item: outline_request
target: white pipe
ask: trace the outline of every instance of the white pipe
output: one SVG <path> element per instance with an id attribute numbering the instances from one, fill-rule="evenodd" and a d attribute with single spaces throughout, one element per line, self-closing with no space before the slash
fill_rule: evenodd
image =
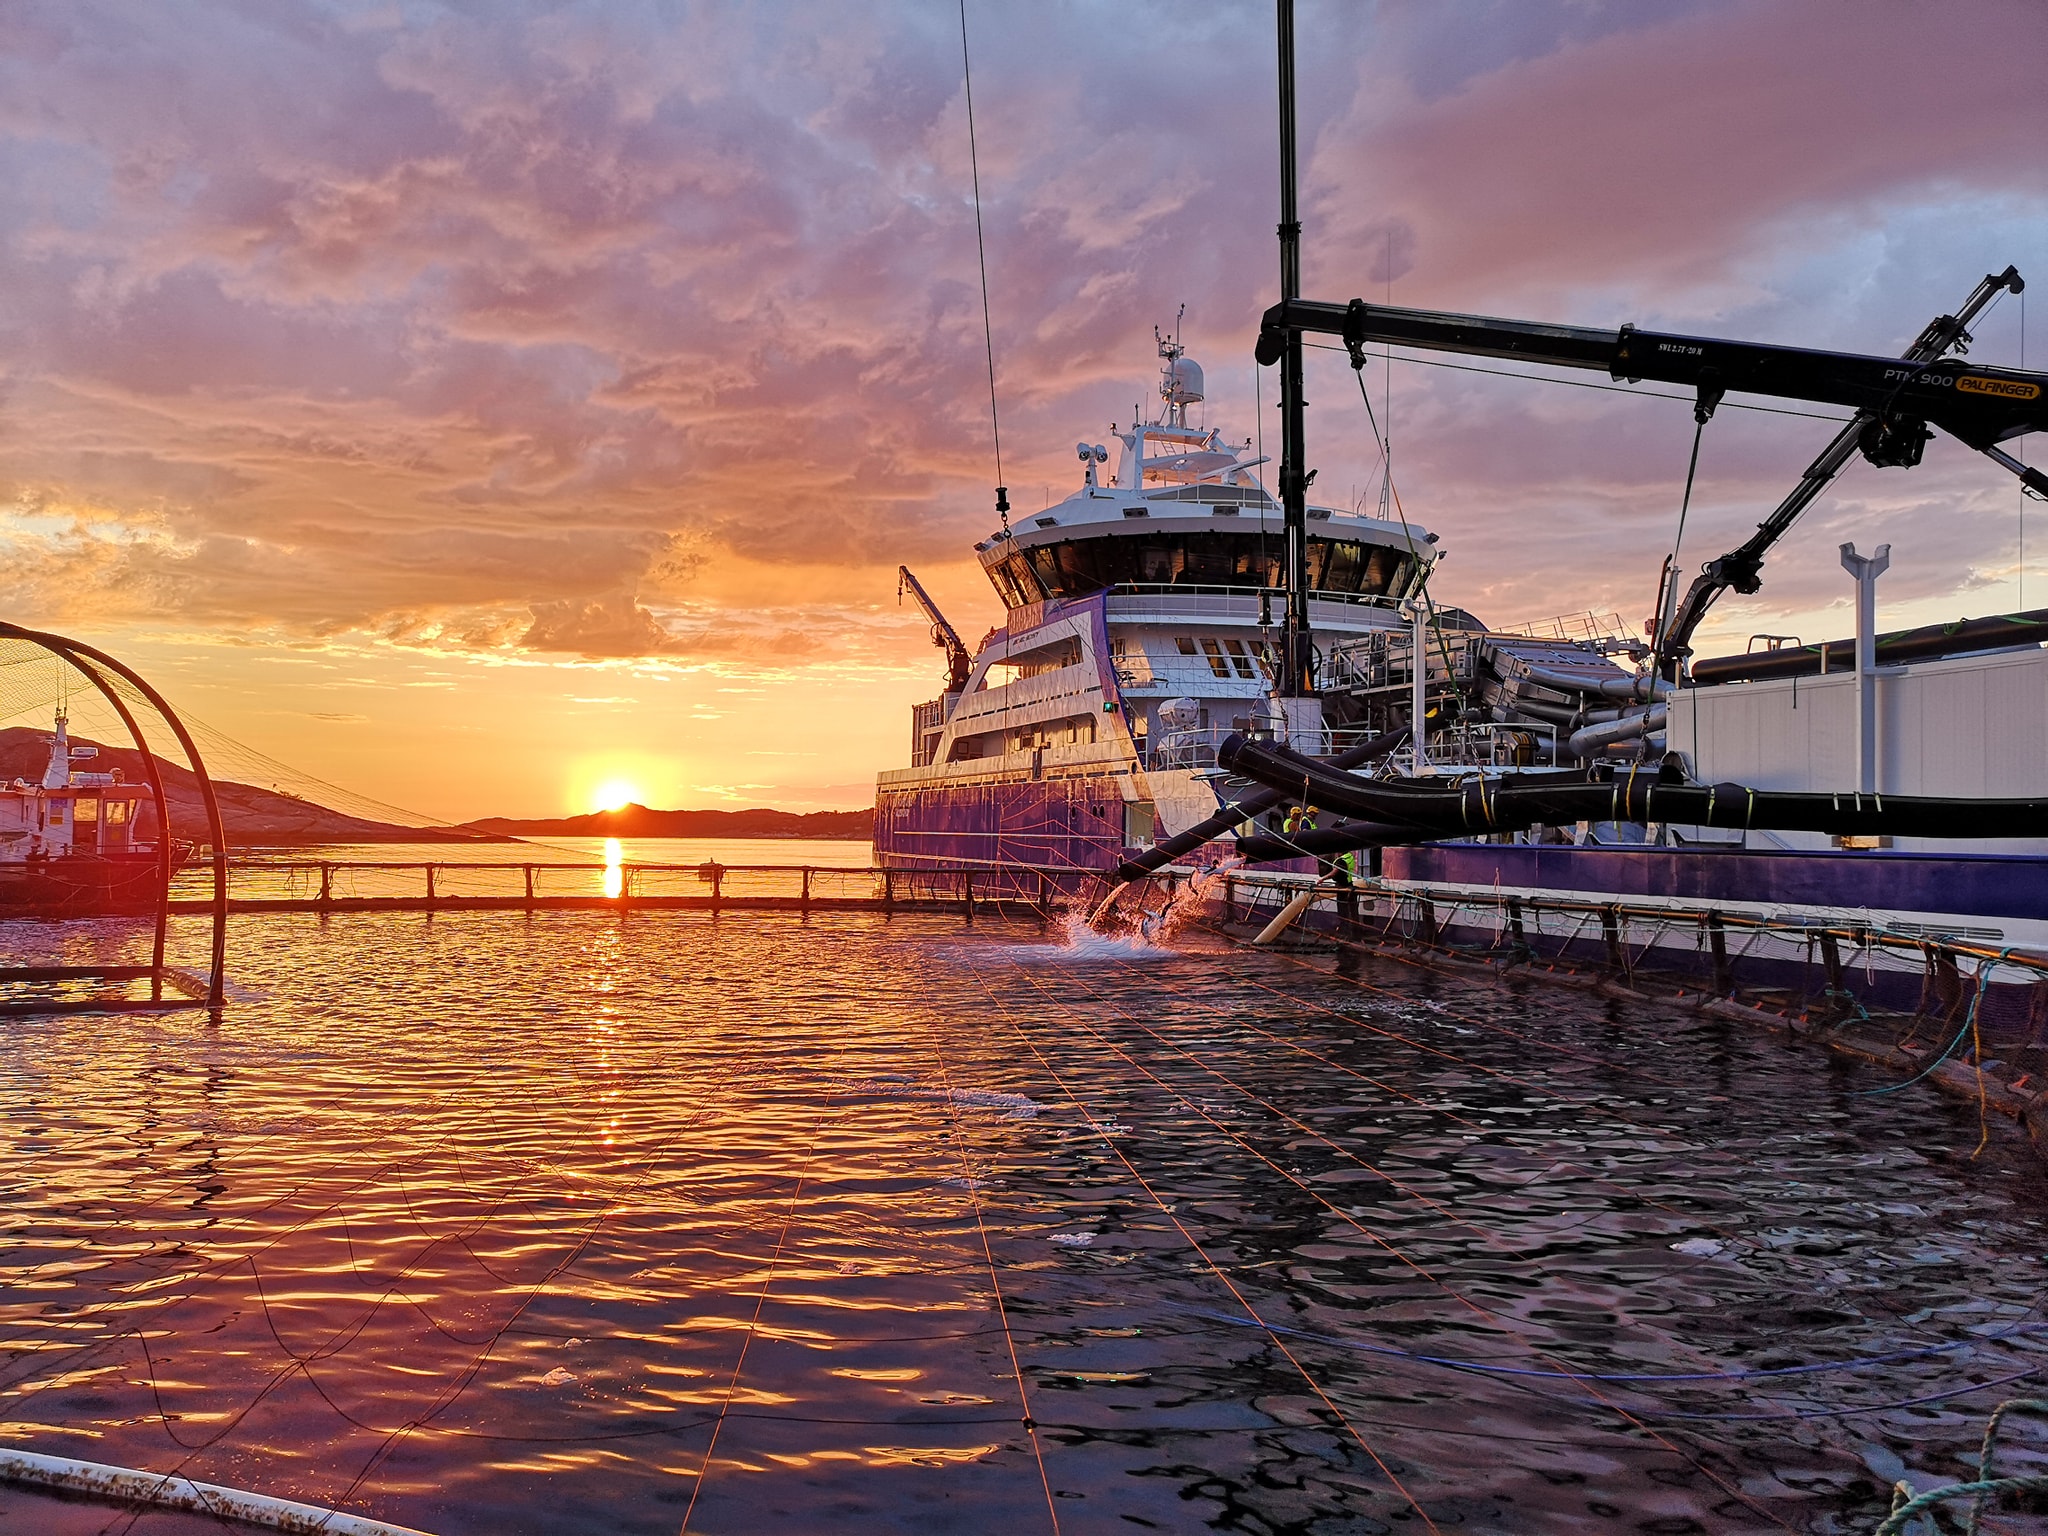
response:
<path id="1" fill-rule="evenodd" d="M 1292 898 L 1273 920 L 1251 941 L 1254 946 L 1263 946 L 1272 943 L 1306 911 L 1317 895 L 1316 889 L 1311 888 Z"/>
<path id="2" fill-rule="evenodd" d="M 1857 629 L 1855 643 L 1855 692 L 1857 731 L 1857 787 L 1860 794 L 1874 794 L 1879 791 L 1875 643 L 1875 586 L 1878 577 L 1889 567 L 1889 544 L 1880 545 L 1871 557 L 1858 556 L 1853 542 L 1839 545 L 1841 564 L 1857 583 Z"/>
<path id="3" fill-rule="evenodd" d="M 309 1536 L 427 1536 L 417 1530 L 315 1506 L 194 1481 L 178 1475 L 148 1472 L 0 1447 L 0 1481 L 45 1487 L 117 1502 L 189 1511 L 254 1526 Z"/>
<path id="4" fill-rule="evenodd" d="M 1411 600 L 1409 604 L 1411 616 L 1411 720 L 1410 737 L 1412 752 L 1413 771 L 1419 775 L 1428 767 L 1427 741 L 1427 675 L 1426 629 L 1429 609 L 1424 602 Z"/>
<path id="5" fill-rule="evenodd" d="M 1668 704 L 1658 703 L 1647 710 L 1613 721 L 1587 726 L 1571 735 L 1566 748 L 1575 757 L 1582 759 L 1601 748 L 1640 736 L 1663 727 L 1668 717 Z"/>

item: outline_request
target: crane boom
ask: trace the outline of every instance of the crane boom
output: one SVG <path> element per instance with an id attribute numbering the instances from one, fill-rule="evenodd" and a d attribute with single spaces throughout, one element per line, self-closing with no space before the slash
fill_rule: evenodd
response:
<path id="1" fill-rule="evenodd" d="M 1691 639 L 1712 603 L 1729 587 L 1748 595 L 1760 590 L 1763 558 L 1862 445 L 1866 433 L 1883 432 L 1882 418 L 1869 408 L 1859 409 L 1805 471 L 1791 491 L 1740 547 L 1705 564 L 1656 638 L 1656 653 L 1652 671 L 1671 676 L 1691 649 Z M 2002 274 L 1986 275 L 1954 315 L 1944 315 L 1929 323 L 1901 358 L 1908 363 L 1932 362 L 1953 350 L 1966 350 L 1971 339 L 1967 327 L 2001 290 L 2022 291 L 2024 285 L 2015 267 L 2009 266 Z"/>
<path id="2" fill-rule="evenodd" d="M 899 567 L 899 603 L 907 590 L 930 623 L 932 642 L 946 652 L 949 672 L 946 692 L 958 693 L 964 689 L 971 669 L 972 658 L 957 632 L 908 567 L 903 565 Z"/>
<path id="3" fill-rule="evenodd" d="M 1857 451 L 1879 468 L 1917 465 L 1933 425 L 2017 475 L 2030 493 L 2048 497 L 2048 476 L 2004 452 L 1998 444 L 2048 426 L 2048 373 L 1971 364 L 1943 354 L 1969 344 L 1968 324 L 2001 290 L 2021 291 L 2024 285 L 2015 267 L 1984 278 L 1957 314 L 1933 320 L 1901 358 L 1891 358 L 1652 332 L 1627 325 L 1616 331 L 1371 305 L 1355 298 L 1347 306 L 1287 297 L 1265 311 L 1255 354 L 1262 365 L 1277 360 L 1289 336 L 1308 331 L 1342 337 L 1357 367 L 1369 342 L 1606 372 L 1615 380 L 1652 380 L 1692 387 L 1697 391 L 1696 418 L 1704 423 L 1729 391 L 1847 407 L 1854 413 L 1786 498 L 1743 546 L 1705 565 L 1658 639 L 1654 671 L 1671 676 L 1711 602 L 1730 586 L 1749 594 L 1759 589 L 1762 557 Z"/>
<path id="4" fill-rule="evenodd" d="M 1377 306 L 1353 299 L 1349 306 L 1295 299 L 1271 306 L 1262 320 L 1257 356 L 1263 364 L 1276 357 L 1288 331 L 1306 331 L 1339 336 L 1352 348 L 1374 342 L 1603 371 L 1616 380 L 1649 380 L 1691 386 L 1714 405 L 1729 391 L 1874 411 L 1889 432 L 1860 444 L 1867 456 L 1879 455 L 1930 422 L 1982 453 L 2015 436 L 2048 428 L 2048 373 L 1969 364 L 1958 360 L 1917 361 L 1645 331 L 1629 325 L 1613 331 Z M 2030 487 L 2048 494 L 2048 475 L 2023 476 Z"/>

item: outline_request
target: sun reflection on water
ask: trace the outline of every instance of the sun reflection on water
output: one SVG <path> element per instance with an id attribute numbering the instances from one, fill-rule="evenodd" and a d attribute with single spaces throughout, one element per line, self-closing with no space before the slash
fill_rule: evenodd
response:
<path id="1" fill-rule="evenodd" d="M 603 876 L 603 895 L 609 899 L 621 896 L 624 883 L 622 861 L 622 848 L 620 840 L 615 838 L 606 838 L 604 842 L 605 866 Z"/>

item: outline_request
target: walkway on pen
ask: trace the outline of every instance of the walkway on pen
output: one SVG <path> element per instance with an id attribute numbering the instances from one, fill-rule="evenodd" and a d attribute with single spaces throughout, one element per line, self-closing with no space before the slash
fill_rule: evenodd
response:
<path id="1" fill-rule="evenodd" d="M 1013 866 L 998 870 L 957 865 L 910 870 L 836 866 L 560 862 L 498 863 L 257 859 L 231 864 L 226 906 L 231 913 L 449 911 L 958 911 L 971 920 L 976 910 L 1041 913 L 1061 894 L 1056 872 Z M 172 912 L 197 915 L 213 909 L 209 873 L 195 868 L 181 875 L 173 888 Z"/>

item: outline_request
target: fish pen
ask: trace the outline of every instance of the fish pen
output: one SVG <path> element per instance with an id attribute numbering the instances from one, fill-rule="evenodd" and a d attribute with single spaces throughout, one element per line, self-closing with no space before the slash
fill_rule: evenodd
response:
<path id="1" fill-rule="evenodd" d="M 227 931 L 226 838 L 212 781 L 186 724 L 158 691 L 126 664 L 85 642 L 0 622 L 0 715 L 10 722 L 51 719 L 53 733 L 10 723 L 0 734 L 0 919 L 25 962 L 0 966 L 0 1016 L 88 1010 L 150 1012 L 222 1005 Z M 202 847 L 211 928 L 207 967 L 201 974 L 166 963 L 171 883 Z M 107 935 L 79 933 L 61 921 L 88 919 L 119 925 L 149 924 L 148 960 L 137 963 L 106 959 Z M 121 745 L 71 744 L 73 715 L 81 727 Z"/>
<path id="2" fill-rule="evenodd" d="M 1599 991 L 1620 1000 L 1669 1001 L 1810 1037 L 1834 1051 L 1882 1064 L 2023 1122 L 2043 1156 L 2048 1156 L 2048 954 L 1998 945 L 1961 933 L 1907 932 L 1846 914 L 1838 923 L 1719 909 L 1575 899 L 1568 895 L 1419 888 L 1388 883 L 1228 871 L 1181 884 L 1164 895 L 1164 908 L 1213 909 L 1223 932 L 1252 929 L 1268 944 L 1292 930 L 1294 945 L 1428 953 L 1436 964 Z"/>
<path id="3" fill-rule="evenodd" d="M 961 864 L 903 868 L 770 863 L 670 862 L 620 858 L 571 861 L 475 857 L 434 860 L 310 859 L 258 854 L 228 860 L 226 905 L 229 912 L 460 910 L 622 910 L 787 911 L 957 909 L 970 914 L 977 909 L 1052 914 L 1074 883 L 1074 871 Z M 171 911 L 185 913 L 210 911 L 213 898 L 190 873 L 172 885 Z"/>
<path id="4" fill-rule="evenodd" d="M 970 931 L 946 910 L 638 915 L 575 912 L 354 916 L 309 945 L 294 915 L 239 915 L 232 1029 L 68 1015 L 6 1042 L 0 1086 L 66 1110 L 17 1144 L 0 1315 L 0 1401 L 31 1475 L 142 1467 L 150 1487 L 219 1489 L 406 1531 L 706 1532 L 876 1524 L 905 1509 L 1016 1529 L 1876 1531 L 1892 1509 L 1972 1481 L 1988 1416 L 2048 1373 L 2040 1219 L 2017 1127 L 1855 1059 L 1815 1071 L 1764 1032 L 1657 998 L 1563 991 L 1532 1009 L 1480 970 L 1418 949 L 1256 949 L 1190 920 L 1171 942 L 990 913 Z M 85 1506 L 0 1487 L 0 1518 L 40 1531 L 183 1532 L 128 1481 Z M 1984 1532 L 2025 1530 L 2024 1479 L 2041 1466 L 2041 1421 L 2014 1407 L 1998 1432 Z M 1239 915 L 1267 916 L 1283 887 L 1238 886 Z"/>

